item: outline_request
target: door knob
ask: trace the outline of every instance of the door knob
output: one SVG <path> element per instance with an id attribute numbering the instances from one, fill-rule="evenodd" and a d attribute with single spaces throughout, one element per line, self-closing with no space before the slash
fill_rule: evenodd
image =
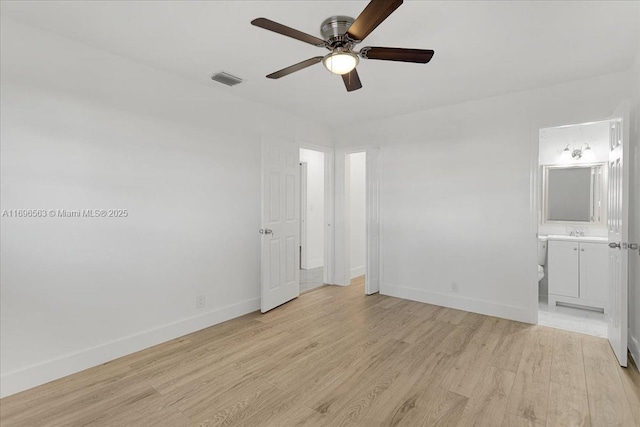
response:
<path id="1" fill-rule="evenodd" d="M 620 249 L 621 247 L 620 243 L 616 243 L 612 242 L 608 244 L 609 247 L 613 249 L 617 248 Z"/>
<path id="2" fill-rule="evenodd" d="M 639 244 L 635 243 L 629 243 L 629 249 L 632 250 L 638 250 L 640 248 Z"/>
<path id="3" fill-rule="evenodd" d="M 273 235 L 273 230 L 267 228 L 265 229 L 261 229 L 260 228 L 259 233 L 264 235 L 271 234 Z"/>

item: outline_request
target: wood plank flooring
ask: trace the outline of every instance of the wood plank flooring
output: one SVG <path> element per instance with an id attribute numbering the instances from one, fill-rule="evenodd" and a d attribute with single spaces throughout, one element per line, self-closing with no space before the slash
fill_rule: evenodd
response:
<path id="1" fill-rule="evenodd" d="M 53 382 L 0 400 L 0 425 L 5 426 L 297 426 L 607 426 L 640 426 L 640 374 L 634 365 L 622 370 L 604 339 L 378 295 L 364 296 L 362 279 L 347 287 L 324 286 L 266 314 L 253 313 L 203 330 Z"/>

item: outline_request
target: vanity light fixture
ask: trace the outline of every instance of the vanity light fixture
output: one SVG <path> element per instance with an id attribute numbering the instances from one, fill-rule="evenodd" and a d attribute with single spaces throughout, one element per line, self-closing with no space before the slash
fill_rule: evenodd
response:
<path id="1" fill-rule="evenodd" d="M 561 155 L 562 158 L 567 160 L 572 158 L 575 160 L 580 160 L 584 155 L 585 159 L 594 157 L 594 153 L 589 144 L 585 143 L 579 148 L 571 148 L 569 143 L 563 151 Z"/>

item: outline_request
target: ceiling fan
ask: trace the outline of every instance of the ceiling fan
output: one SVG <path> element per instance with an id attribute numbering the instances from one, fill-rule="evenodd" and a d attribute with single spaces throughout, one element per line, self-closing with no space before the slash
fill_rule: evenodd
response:
<path id="1" fill-rule="evenodd" d="M 435 54 L 433 50 L 378 47 L 363 47 L 358 52 L 354 50 L 355 45 L 360 43 L 379 25 L 402 4 L 403 0 L 372 0 L 356 19 L 346 16 L 333 16 L 326 19 L 321 25 L 321 34 L 323 39 L 313 36 L 265 18 L 254 19 L 251 24 L 316 46 L 328 49 L 330 53 L 325 56 L 317 56 L 275 72 L 265 77 L 272 79 L 278 79 L 320 62 L 331 72 L 342 76 L 347 91 L 354 91 L 362 87 L 356 68 L 359 62 L 359 58 L 368 59 L 420 63 L 427 64 Z"/>

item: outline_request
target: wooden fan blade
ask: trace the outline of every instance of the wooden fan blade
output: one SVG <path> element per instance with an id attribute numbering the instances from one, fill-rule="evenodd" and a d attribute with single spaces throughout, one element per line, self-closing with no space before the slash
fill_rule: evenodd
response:
<path id="1" fill-rule="evenodd" d="M 422 63 L 426 64 L 431 60 L 434 54 L 434 50 L 396 48 L 374 47 L 366 47 L 361 49 L 360 54 L 363 58 L 379 60 L 398 61 L 405 62 Z"/>
<path id="2" fill-rule="evenodd" d="M 343 81 L 345 85 L 348 92 L 354 91 L 363 88 L 358 74 L 356 69 L 354 68 L 352 71 L 346 74 L 342 75 Z"/>
<path id="3" fill-rule="evenodd" d="M 316 46 L 325 47 L 325 41 L 316 37 L 278 23 L 265 18 L 258 18 L 251 21 L 252 25 L 272 31 Z"/>
<path id="4" fill-rule="evenodd" d="M 347 34 L 351 39 L 362 41 L 368 35 L 381 23 L 403 3 L 403 0 L 371 0 L 367 6 L 348 29 Z"/>
<path id="5" fill-rule="evenodd" d="M 278 79 L 280 78 L 301 70 L 322 61 L 323 57 L 321 56 L 317 56 L 293 65 L 268 75 L 265 77 L 272 79 Z"/>

